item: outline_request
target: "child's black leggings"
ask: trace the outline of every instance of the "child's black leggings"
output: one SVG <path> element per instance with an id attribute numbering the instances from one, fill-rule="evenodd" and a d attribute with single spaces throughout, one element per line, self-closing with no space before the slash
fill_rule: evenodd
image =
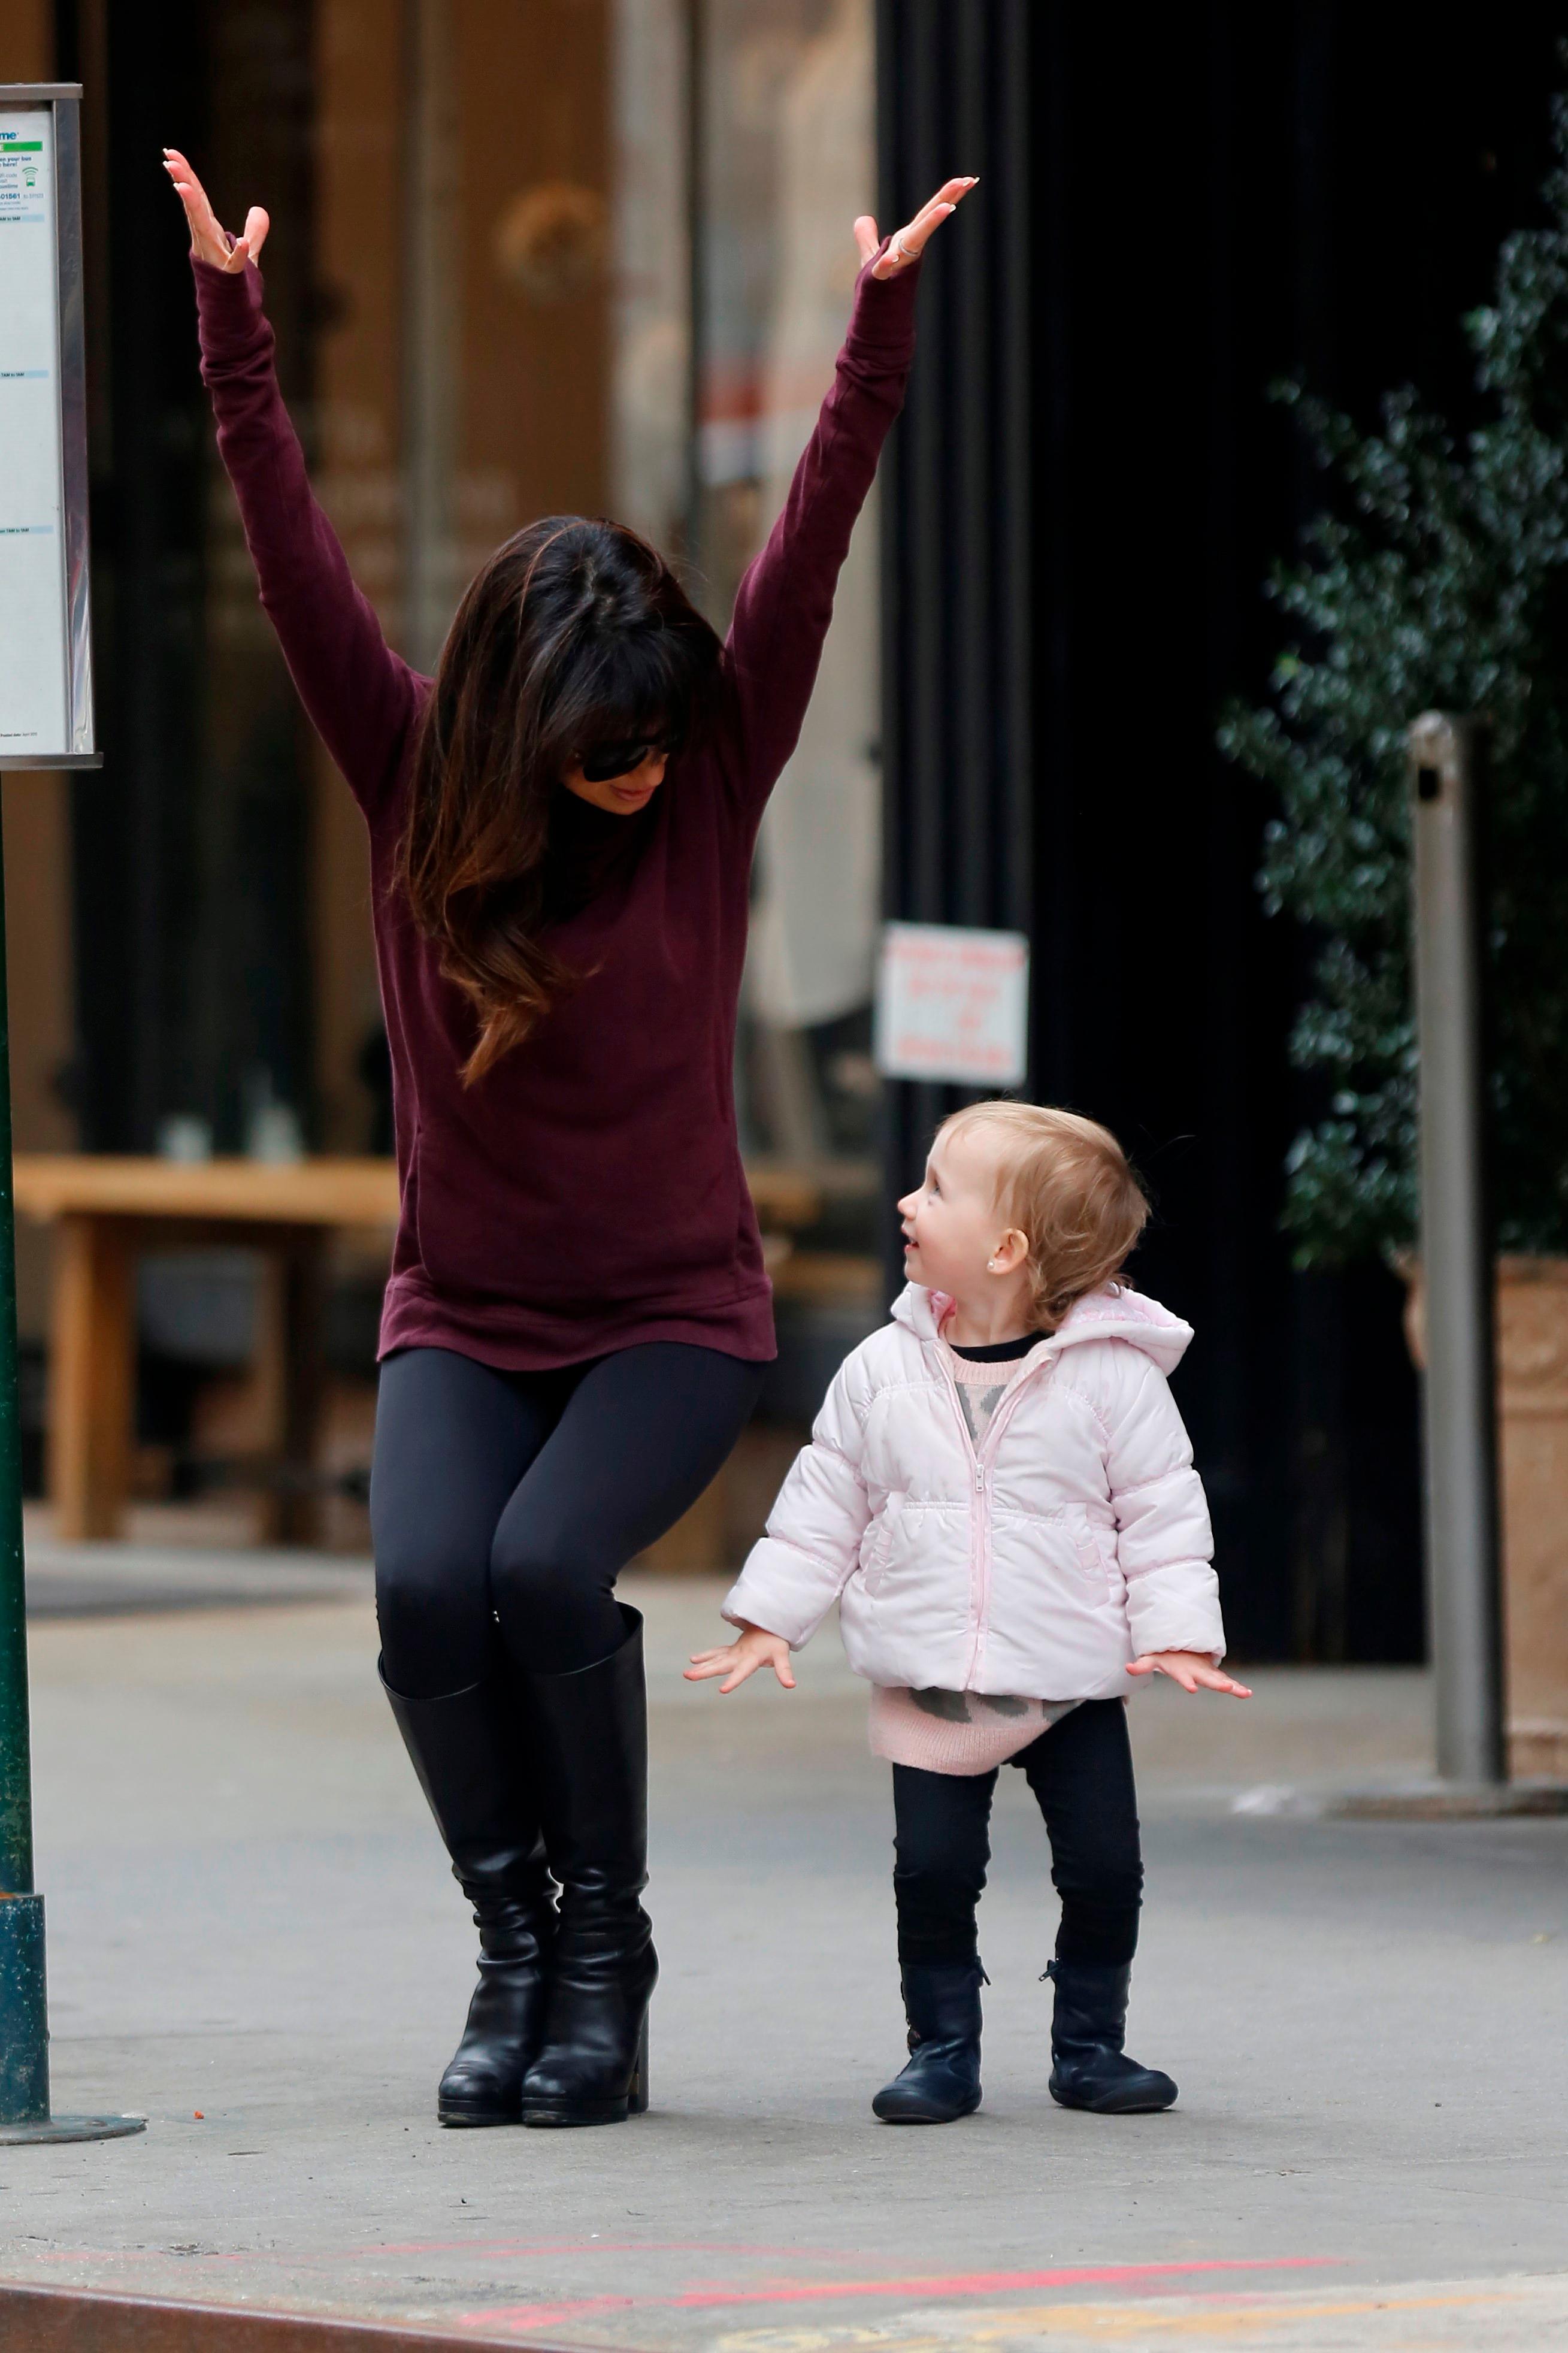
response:
<path id="1" fill-rule="evenodd" d="M 1010 1761 L 1024 1771 L 1043 1814 L 1052 1852 L 1051 1878 L 1063 1904 L 1055 1954 L 1065 1962 L 1119 1965 L 1131 1961 L 1136 1947 L 1143 1877 L 1125 1702 L 1116 1699 L 1083 1702 Z M 955 1962 L 976 1957 L 976 1909 L 990 1857 L 988 1826 L 997 1772 L 959 1777 L 894 1764 L 896 1859 L 894 1875 L 900 1962 Z"/>
<path id="2" fill-rule="evenodd" d="M 645 1343 L 556 1372 L 505 1373 L 441 1347 L 414 1347 L 391 1355 L 381 1369 L 370 1502 L 384 1671 L 392 1688 L 411 1698 L 437 1697 L 478 1683 L 489 1668 L 498 1636 L 515 1662 L 548 1674 L 574 1672 L 610 1654 L 625 1638 L 614 1585 L 625 1564 L 672 1525 L 721 1469 L 757 1400 L 764 1366 L 693 1344 Z"/>

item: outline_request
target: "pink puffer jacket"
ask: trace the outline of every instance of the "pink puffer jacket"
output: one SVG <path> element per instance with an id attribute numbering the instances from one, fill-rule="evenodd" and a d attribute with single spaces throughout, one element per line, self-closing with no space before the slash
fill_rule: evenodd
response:
<path id="1" fill-rule="evenodd" d="M 1138 1687 L 1124 1672 L 1130 1659 L 1150 1651 L 1184 1649 L 1223 1657 L 1224 1639 L 1205 1498 L 1167 1378 L 1192 1340 L 1191 1327 L 1151 1299 L 1115 1284 L 1077 1302 L 1059 1329 L 1022 1359 L 976 1452 L 938 1335 L 947 1299 L 911 1283 L 894 1304 L 893 1318 L 847 1358 L 722 1613 L 732 1622 L 750 1621 L 803 1646 L 838 1598 L 843 1638 L 852 1668 L 878 1685 L 964 1690 L 1060 1700 L 1122 1695 Z"/>

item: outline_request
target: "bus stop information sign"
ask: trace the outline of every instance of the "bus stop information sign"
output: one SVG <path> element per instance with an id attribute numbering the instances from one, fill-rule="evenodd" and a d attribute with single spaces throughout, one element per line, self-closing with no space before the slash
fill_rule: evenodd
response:
<path id="1" fill-rule="evenodd" d="M 97 765 L 91 690 L 87 506 L 87 459 L 79 188 L 79 93 L 74 86 L 0 86 L 0 769 Z"/>
<path id="2" fill-rule="evenodd" d="M 0 768 L 95 767 L 88 585 L 87 470 L 79 199 L 79 87 L 0 84 Z M 34 1887 L 17 1391 L 13 1180 L 5 969 L 3 870 L 0 873 L 0 2144 L 111 2138 L 143 2128 L 138 2116 L 54 2115 L 50 2105 L 43 1899 Z"/>

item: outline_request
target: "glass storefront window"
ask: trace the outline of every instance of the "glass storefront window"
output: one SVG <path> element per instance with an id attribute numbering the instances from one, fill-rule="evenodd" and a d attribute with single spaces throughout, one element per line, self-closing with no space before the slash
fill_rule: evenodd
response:
<path id="1" fill-rule="evenodd" d="M 849 225 L 874 204 L 873 30 L 868 0 L 719 0 L 706 11 L 699 179 L 698 557 L 713 603 L 725 611 L 742 570 L 773 522 L 831 375 L 852 295 L 858 260 Z M 879 882 L 879 668 L 877 522 L 874 499 L 852 542 L 812 708 L 764 823 L 759 853 L 743 1039 L 742 1098 L 754 1143 L 799 1162 L 869 1149 L 874 1089 L 865 1039 Z"/>
<path id="2" fill-rule="evenodd" d="M 672 0 L 618 0 L 616 16 L 616 262 L 613 464 L 617 512 L 684 556 L 694 590 L 718 627 L 725 627 L 740 578 L 770 529 L 832 375 L 858 266 L 849 225 L 874 203 L 873 33 L 871 0 L 715 0 L 695 11 Z M 749 1145 L 798 1163 L 868 1156 L 877 1089 L 866 1041 L 879 879 L 878 529 L 873 501 L 855 536 L 811 712 L 764 825 L 760 849 L 739 1077 Z"/>
<path id="3" fill-rule="evenodd" d="M 265 267 L 285 382 L 323 501 L 392 640 L 421 667 L 432 663 L 462 586 L 496 543 L 534 514 L 616 512 L 672 554 L 718 627 L 777 511 L 831 374 L 855 280 L 851 220 L 873 202 L 872 0 L 210 0 L 204 44 L 168 101 L 226 218 L 261 200 L 274 217 Z M 124 712 L 105 714 L 147 807 L 145 858 L 174 838 L 185 923 L 157 944 L 158 974 L 132 998 L 83 967 L 84 999 L 100 996 L 105 1036 L 148 1008 L 146 1038 L 115 1052 L 138 1072 L 135 1105 L 101 1124 L 101 1140 L 147 1146 L 169 1118 L 205 1118 L 222 1144 L 241 1143 L 250 1093 L 292 1107 L 309 1145 L 345 1152 L 385 1143 L 384 1073 L 356 819 L 322 752 L 295 723 L 291 695 L 261 617 L 188 353 L 137 336 L 126 231 L 109 261 L 115 431 L 130 446 L 174 450 L 186 471 L 139 542 L 103 540 L 107 614 L 163 566 L 164 666 L 189 680 L 132 744 Z M 879 881 L 877 516 L 858 530 L 810 716 L 763 828 L 739 1074 L 747 1149 L 795 1163 L 869 1161 L 876 1090 L 866 1043 Z M 109 176 L 157 165 L 123 146 L 147 70 L 102 0 L 67 0 L 110 126 Z M 182 238 L 154 176 L 135 229 L 138 254 L 155 249 L 168 319 L 189 335 Z M 147 666 L 104 664 L 127 710 Z"/>
<path id="4" fill-rule="evenodd" d="M 163 138 L 186 150 L 230 226 L 260 202 L 273 219 L 264 268 L 282 381 L 322 501 L 391 642 L 421 668 L 433 663 L 462 586 L 497 543 L 537 514 L 616 513 L 668 552 L 719 628 L 781 504 L 831 375 L 855 283 L 854 216 L 873 206 L 873 0 L 205 0 L 197 38 L 149 46 L 136 13 L 103 0 L 60 0 L 38 20 L 59 76 L 84 81 L 100 715 L 110 756 L 15 871 L 31 902 L 72 908 L 70 955 L 31 964 L 16 1031 L 37 1071 L 28 1135 L 108 1151 L 292 1148 L 344 1155 L 391 1148 L 390 1093 L 359 815 L 305 720 L 263 616 L 198 375 L 184 236 L 158 161 Z M 857 531 L 812 708 L 761 838 L 736 1078 L 745 1152 L 816 1179 L 816 1225 L 770 1235 L 784 1346 L 769 1412 L 809 1417 L 838 1357 L 880 1314 L 869 1000 L 879 881 L 878 541 L 874 503 Z M 367 1367 L 378 1264 L 344 1264 L 342 1290 L 365 1309 L 355 1360 Z"/>

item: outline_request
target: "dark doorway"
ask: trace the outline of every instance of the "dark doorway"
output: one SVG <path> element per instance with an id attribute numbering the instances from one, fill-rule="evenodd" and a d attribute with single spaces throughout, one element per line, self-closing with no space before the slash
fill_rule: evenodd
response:
<path id="1" fill-rule="evenodd" d="M 1473 21 L 1460 59 L 1409 14 L 1313 4 L 1123 19 L 1047 0 L 982 0 L 958 13 L 923 0 L 886 0 L 881 11 L 884 206 L 899 219 L 950 169 L 984 175 L 943 255 L 893 473 L 888 574 L 889 913 L 915 919 L 1027 924 L 1034 942 L 1033 1092 L 1104 1118 L 1134 1153 L 1158 1204 L 1137 1280 L 1194 1322 L 1199 1337 L 1177 1384 L 1213 1502 L 1228 1619 L 1237 1651 L 1256 1658 L 1415 1659 L 1423 1647 L 1415 1382 L 1400 1334 L 1401 1286 L 1380 1266 L 1300 1275 L 1279 1230 L 1282 1162 L 1291 1136 L 1321 1106 L 1286 1061 L 1308 944 L 1264 913 L 1254 885 L 1266 797 L 1213 749 L 1224 699 L 1263 691 L 1279 630 L 1261 585 L 1324 495 L 1268 384 L 1290 373 L 1365 417 L 1382 392 L 1411 378 L 1462 423 L 1473 400 L 1459 315 L 1487 298 L 1499 239 L 1534 214 L 1558 64 L 1555 12 L 1524 6 Z M 892 1089 L 889 1178 L 907 1185 L 942 1100 L 935 1090 Z M 962 617 L 976 603 L 997 617 L 974 644 Z"/>
<path id="2" fill-rule="evenodd" d="M 97 324 L 92 361 L 95 584 L 103 770 L 74 786 L 73 833 L 78 1039 L 72 1086 L 87 1149 L 150 1150 L 171 1114 L 205 1119 L 219 1149 L 240 1145 L 247 1115 L 266 1101 L 291 1105 L 308 1134 L 310 1117 L 307 753 L 298 707 L 256 596 L 233 504 L 217 464 L 197 356 L 187 243 L 160 164 L 161 138 L 187 149 L 224 218 L 238 219 L 258 187 L 290 229 L 310 211 L 310 0 L 227 0 L 160 9 L 155 41 L 141 16 L 95 0 L 64 0 L 56 21 L 60 74 L 84 80 L 89 315 Z M 266 259 L 284 394 L 302 416 L 308 400 L 312 289 L 300 275 L 309 236 L 278 235 Z"/>

